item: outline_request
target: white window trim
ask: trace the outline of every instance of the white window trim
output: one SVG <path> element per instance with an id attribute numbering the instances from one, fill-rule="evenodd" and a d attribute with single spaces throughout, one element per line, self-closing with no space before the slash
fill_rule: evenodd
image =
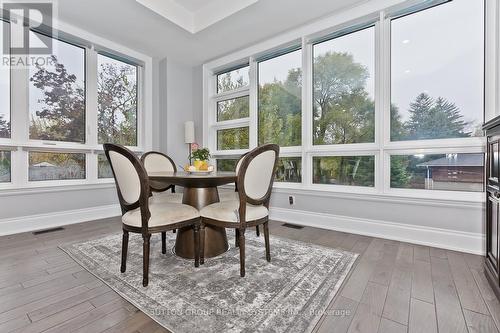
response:
<path id="1" fill-rule="evenodd" d="M 86 47 L 86 140 L 85 144 L 66 142 L 49 142 L 29 139 L 28 80 L 28 71 L 11 70 L 11 129 L 12 137 L 8 139 L 0 139 L 0 150 L 11 150 L 11 183 L 0 183 L 0 195 L 7 193 L 24 194 L 57 191 L 76 188 L 81 189 L 106 188 L 114 184 L 114 179 L 97 179 L 97 153 L 104 151 L 101 145 L 97 144 L 97 81 L 97 58 L 98 50 L 112 50 L 107 53 L 125 56 L 138 64 L 138 95 L 137 146 L 128 148 L 137 152 L 151 151 L 153 143 L 153 59 L 149 56 L 60 21 L 56 23 L 59 31 L 64 32 L 64 36 L 73 36 L 76 45 L 82 45 L 82 41 L 91 46 Z M 67 152 L 81 152 L 86 154 L 86 179 L 78 180 L 34 181 L 28 181 L 28 154 L 29 150 Z M 71 37 L 64 39 L 71 41 Z"/>
<path id="2" fill-rule="evenodd" d="M 269 52 L 302 40 L 302 62 L 303 78 L 302 101 L 302 147 L 281 147 L 281 155 L 285 157 L 292 152 L 302 155 L 302 183 L 275 183 L 274 188 L 293 189 L 299 191 L 321 191 L 335 193 L 349 193 L 389 198 L 393 197 L 412 198 L 419 200 L 435 199 L 441 202 L 484 202 L 484 193 L 390 188 L 390 170 L 389 163 L 390 155 L 400 152 L 415 154 L 424 152 L 485 153 L 485 137 L 390 142 L 390 121 L 383 121 L 390 118 L 390 78 L 390 41 L 391 37 L 389 13 L 422 3 L 422 0 L 374 0 L 279 35 L 268 40 L 214 60 L 203 65 L 203 143 L 213 152 L 214 158 L 240 155 L 248 150 L 239 150 L 217 151 L 214 136 L 221 125 L 213 122 L 216 104 L 219 99 L 215 89 L 216 81 L 214 73 L 220 73 L 221 68 L 233 66 L 237 64 L 250 64 L 250 83 L 248 89 L 250 100 L 250 117 L 230 125 L 237 125 L 247 124 L 250 128 L 250 149 L 257 147 L 257 67 L 255 58 Z M 312 41 L 324 35 L 366 22 L 372 22 L 378 17 L 375 23 L 376 44 L 375 84 L 375 143 L 312 146 L 312 89 L 308 89 L 312 84 Z M 330 156 L 364 154 L 375 155 L 375 188 L 312 184 L 312 156 Z M 493 0 L 484 0 L 487 8 L 494 8 L 497 14 L 485 16 L 486 35 L 498 39 L 495 48 L 487 47 L 485 57 L 491 61 L 485 63 L 485 73 L 492 69 L 497 70 L 500 38 L 498 33 L 492 34 L 499 23 L 498 4 Z M 496 104 L 500 104 L 495 92 L 500 91 L 500 68 L 494 80 L 485 80 L 485 107 L 488 107 L 487 101 L 493 100 Z M 223 97 L 230 96 L 232 92 L 225 92 Z M 485 43 L 490 43 L 486 37 Z"/>

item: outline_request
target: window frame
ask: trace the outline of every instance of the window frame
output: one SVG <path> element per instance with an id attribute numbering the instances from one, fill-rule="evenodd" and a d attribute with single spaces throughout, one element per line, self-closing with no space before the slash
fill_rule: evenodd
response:
<path id="1" fill-rule="evenodd" d="M 218 79 L 214 75 L 224 69 L 230 70 L 234 64 L 250 64 L 249 86 L 243 90 L 250 95 L 249 119 L 244 119 L 237 123 L 237 127 L 247 124 L 250 128 L 250 149 L 257 147 L 258 123 L 258 82 L 257 59 L 262 59 L 265 55 L 282 54 L 292 45 L 300 43 L 302 52 L 302 147 L 281 147 L 280 157 L 302 156 L 302 183 L 274 183 L 275 189 L 308 190 L 327 192 L 351 193 L 363 195 L 374 195 L 382 197 L 400 197 L 420 199 L 439 199 L 445 201 L 461 201 L 484 202 L 484 195 L 480 192 L 449 191 L 406 189 L 390 188 L 390 155 L 405 153 L 409 154 L 432 153 L 442 154 L 447 152 L 460 153 L 485 153 L 485 137 L 480 137 L 403 141 L 390 141 L 391 67 L 391 19 L 423 10 L 432 10 L 432 7 L 449 2 L 445 0 L 436 0 L 425 6 L 413 6 L 405 3 L 396 5 L 388 2 L 377 10 L 372 7 L 362 6 L 347 11 L 352 19 L 345 20 L 348 14 L 337 15 L 278 36 L 272 39 L 207 63 L 203 65 L 204 91 L 203 99 L 204 111 L 204 143 L 213 153 L 214 157 L 229 157 L 245 153 L 248 150 L 218 151 L 214 143 L 214 133 L 225 126 L 236 125 L 236 123 L 221 124 L 213 121 L 214 107 L 219 97 L 214 89 Z M 374 25 L 375 33 L 375 79 L 375 137 L 373 143 L 362 143 L 323 145 L 313 145 L 312 131 L 313 121 L 313 45 L 321 42 L 350 34 Z M 358 155 L 375 155 L 375 184 L 373 188 L 339 185 L 312 184 L 312 161 L 314 156 L 355 156 Z M 492 29 L 492 23 L 483 18 L 487 29 Z M 484 83 L 485 100 L 489 91 L 486 83 Z M 484 65 L 482 71 L 487 72 L 488 67 Z M 484 0 L 485 7 L 489 0 Z"/>
<path id="2" fill-rule="evenodd" d="M 300 51 L 302 60 L 303 61 L 304 57 L 302 54 L 304 51 L 301 44 L 300 46 L 289 47 L 276 53 L 275 51 L 269 56 L 253 60 L 255 61 L 254 65 L 256 68 L 256 72 L 255 79 L 257 88 L 255 93 L 257 102 L 256 113 L 256 128 L 257 132 L 256 137 L 257 145 L 259 140 L 259 119 L 260 115 L 259 104 L 260 90 L 259 71 L 259 67 L 260 63 L 267 62 L 265 61 L 276 59 L 282 56 L 288 55 L 294 52 Z M 288 153 L 300 152 L 302 145 L 298 146 L 288 146 L 280 147 L 280 151 L 285 148 Z M 303 120 L 303 107 L 302 94 L 301 97 L 301 119 Z M 303 143 L 303 131 L 301 131 L 301 143 Z M 304 84 L 304 79 L 302 78 L 301 86 L 305 85 Z M 300 126 L 303 126 L 302 122 L 302 121 Z M 284 155 L 279 157 L 285 157 Z"/>
<path id="3" fill-rule="evenodd" d="M 12 69 L 9 68 L 9 101 L 8 106 L 9 110 L 9 120 L 10 124 L 9 127 L 10 137 L 8 138 L 0 138 L 0 145 L 3 143 L 8 143 L 12 141 L 12 133 L 13 131 L 12 126 L 12 110 L 13 108 L 12 103 L 13 105 L 12 98 L 12 81 L 13 77 L 12 73 Z M 0 24 L 6 24 L 6 25 L 9 30 L 8 38 L 9 38 L 7 42 L 10 44 L 11 27 L 10 22 L 9 22 L 0 18 Z M 2 43 L 6 43 L 3 40 L 4 34 L 1 39 Z M 9 58 L 11 56 L 11 52 L 9 52 L 8 54 Z M 2 46 L 2 52 L 1 54 L 3 55 L 3 44 Z"/>
<path id="4" fill-rule="evenodd" d="M 380 22 L 373 22 L 369 21 L 364 24 L 357 25 L 351 29 L 346 29 L 334 34 L 332 38 L 321 38 L 312 42 L 311 45 L 311 80 L 310 84 L 311 88 L 312 103 L 311 108 L 314 109 L 314 46 L 326 42 L 334 40 L 337 38 L 346 37 L 367 29 L 374 29 L 374 70 L 374 132 L 373 142 L 350 143 L 346 144 L 314 144 L 314 139 L 310 137 L 311 143 L 311 149 L 316 151 L 330 151 L 340 149 L 357 149 L 357 147 L 362 147 L 358 149 L 377 147 L 379 144 L 379 138 L 377 135 L 377 130 L 381 120 L 379 116 L 381 105 L 379 102 L 380 97 L 377 93 L 378 79 L 380 75 L 380 67 L 376 65 L 378 60 L 377 57 L 377 39 L 379 27 L 376 24 Z M 311 125 L 311 136 L 314 125 L 314 117 L 312 114 Z"/>
<path id="5" fill-rule="evenodd" d="M 97 71 L 96 72 L 96 82 L 98 82 L 99 65 L 98 58 L 100 56 L 127 64 L 136 67 L 136 82 L 137 86 L 136 95 L 137 102 L 136 103 L 136 146 L 126 146 L 130 149 L 134 150 L 134 148 L 142 147 L 143 143 L 141 142 L 142 136 L 140 130 L 142 128 L 141 123 L 142 105 L 141 101 L 140 96 L 142 92 L 142 85 L 140 84 L 142 81 L 141 76 L 142 68 L 139 64 L 129 61 L 124 61 L 120 56 L 111 54 L 109 52 L 105 52 L 97 51 L 95 56 L 96 58 Z M 98 132 L 99 128 L 98 123 L 96 128 L 97 134 L 97 145 L 103 145 L 99 143 L 99 134 Z M 98 118 L 99 113 L 97 110 L 96 114 Z M 99 84 L 96 83 L 96 89 Z M 98 97 L 96 94 L 96 98 Z"/>
<path id="6" fill-rule="evenodd" d="M 241 128 L 242 127 L 249 127 L 249 147 L 252 147 L 252 131 L 250 127 L 252 108 L 252 97 L 250 93 L 253 79 L 252 80 L 251 64 L 243 62 L 235 66 L 232 66 L 214 73 L 214 79 L 212 83 L 213 87 L 212 88 L 215 93 L 213 97 L 213 112 L 211 112 L 210 119 L 211 126 L 214 134 L 210 136 L 210 150 L 215 157 L 229 157 L 238 156 L 249 150 L 247 149 L 218 150 L 217 133 L 220 130 Z M 217 118 L 218 114 L 217 103 L 219 102 L 247 96 L 249 97 L 249 117 L 220 121 Z M 249 70 L 249 84 L 245 86 L 239 87 L 233 90 L 217 93 L 218 82 L 218 76 L 234 70 L 246 68 L 247 66 Z"/>
<path id="7" fill-rule="evenodd" d="M 82 33 L 77 36 L 61 31 L 56 31 L 50 36 L 43 32 L 35 31 L 57 40 L 84 49 L 85 103 L 85 143 L 57 141 L 36 140 L 29 137 L 29 119 L 30 115 L 29 102 L 29 68 L 10 68 L 11 81 L 10 88 L 11 138 L 0 138 L 0 150 L 11 150 L 11 182 L 0 183 L 0 190 L 12 190 L 16 192 L 50 191 L 60 188 L 70 188 L 76 186 L 112 186 L 114 182 L 113 178 L 98 178 L 98 154 L 103 152 L 102 144 L 98 144 L 97 101 L 98 55 L 102 54 L 110 58 L 136 66 L 137 74 L 137 145 L 126 147 L 135 152 L 140 153 L 152 149 L 152 104 L 147 98 L 151 98 L 151 93 L 145 91 L 152 88 L 152 61 L 150 57 L 87 33 Z M 28 156 L 30 151 L 37 151 L 61 153 L 85 153 L 85 179 L 52 180 L 42 181 L 30 181 L 28 176 L 29 160 Z M 104 47 L 99 45 L 110 45 L 114 50 Z M 64 24 L 58 25 L 64 29 Z"/>
<path id="8" fill-rule="evenodd" d="M 83 61 L 84 69 L 83 67 L 84 97 L 84 122 L 86 127 L 84 130 L 84 139 L 83 143 L 68 141 L 63 141 L 43 140 L 30 138 L 30 119 L 31 115 L 30 104 L 30 89 L 31 84 L 29 81 L 29 69 L 25 69 L 28 78 L 27 85 L 28 90 L 27 94 L 28 122 L 25 124 L 28 135 L 28 143 L 37 147 L 41 145 L 45 145 L 67 147 L 79 147 L 86 144 L 88 141 L 88 121 L 87 117 L 88 107 L 88 60 L 88 53 L 86 48 L 78 43 L 68 41 L 57 36 L 49 36 L 48 34 L 41 32 L 32 30 L 31 32 L 44 36 L 80 49 L 83 51 Z M 12 106 L 11 111 L 12 113 Z"/>

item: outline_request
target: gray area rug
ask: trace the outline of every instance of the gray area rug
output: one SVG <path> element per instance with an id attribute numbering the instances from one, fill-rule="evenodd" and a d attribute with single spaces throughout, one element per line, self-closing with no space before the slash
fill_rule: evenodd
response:
<path id="1" fill-rule="evenodd" d="M 161 234 L 154 234 L 151 239 L 151 253 L 149 287 L 142 287 L 142 237 L 137 234 L 130 234 L 127 273 L 120 274 L 121 234 L 112 235 L 98 239 L 61 246 L 61 248 L 86 269 L 99 278 L 126 299 L 167 329 L 173 332 L 311 332 L 346 278 L 358 254 L 271 236 L 271 264 L 266 261 L 263 237 L 258 238 L 249 230 L 246 245 L 246 278 L 239 278 L 239 249 L 233 247 L 226 253 L 216 258 L 209 259 L 199 268 L 194 268 L 194 262 L 178 258 L 169 251 L 166 255 L 161 254 Z M 175 234 L 167 233 L 167 245 L 174 246 Z M 230 244 L 234 244 L 233 230 L 228 231 Z"/>

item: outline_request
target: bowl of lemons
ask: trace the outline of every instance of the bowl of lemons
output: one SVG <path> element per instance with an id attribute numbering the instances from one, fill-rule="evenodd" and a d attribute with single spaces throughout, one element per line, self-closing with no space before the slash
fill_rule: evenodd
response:
<path id="1" fill-rule="evenodd" d="M 184 171 L 195 174 L 198 173 L 203 174 L 210 173 L 214 171 L 214 166 L 209 165 L 210 153 L 207 148 L 201 148 L 192 152 L 191 157 L 194 160 L 193 165 L 187 165 L 184 167 Z"/>

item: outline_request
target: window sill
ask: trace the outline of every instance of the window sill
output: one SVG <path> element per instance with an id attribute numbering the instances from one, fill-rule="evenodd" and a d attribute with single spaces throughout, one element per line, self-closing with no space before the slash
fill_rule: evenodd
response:
<path id="1" fill-rule="evenodd" d="M 485 196 L 483 192 L 474 193 L 460 192 L 434 192 L 422 190 L 393 191 L 391 190 L 384 193 L 379 192 L 372 188 L 368 188 L 361 192 L 358 188 L 348 189 L 344 186 L 338 189 L 326 188 L 323 186 L 316 186 L 306 187 L 302 185 L 280 184 L 275 184 L 273 191 L 275 193 L 305 195 L 313 197 L 329 197 L 333 198 L 366 201 L 389 202 L 403 204 L 413 204 L 444 207 L 445 206 L 459 207 L 469 209 L 483 209 L 485 204 Z"/>
<path id="2" fill-rule="evenodd" d="M 485 196 L 484 192 L 478 192 L 474 193 L 464 192 L 438 191 L 434 192 L 422 190 L 390 191 L 383 193 L 379 192 L 374 188 L 340 186 L 337 188 L 332 188 L 331 186 L 315 185 L 309 187 L 295 183 L 275 183 L 273 187 L 273 193 L 289 194 L 294 195 L 303 195 L 313 197 L 328 197 L 333 198 L 366 201 L 389 202 L 403 204 L 413 204 L 444 207 L 448 206 L 453 207 L 459 207 L 469 209 L 484 209 L 485 203 Z M 227 190 L 229 189 L 234 190 L 234 185 L 229 184 L 219 187 Z"/>
<path id="3" fill-rule="evenodd" d="M 115 187 L 115 183 L 112 181 L 103 181 L 98 183 L 87 183 L 73 184 L 51 185 L 42 184 L 30 185 L 23 187 L 16 187 L 7 185 L 0 187 L 0 197 L 9 196 L 18 196 L 31 194 L 50 193 L 58 192 L 75 191 L 83 191 L 104 189 L 113 188 Z"/>
<path id="4" fill-rule="evenodd" d="M 434 192 L 422 190 L 413 190 L 391 191 L 384 193 L 377 192 L 374 188 L 369 188 L 340 186 L 339 188 L 333 188 L 319 185 L 307 187 L 301 184 L 289 183 L 275 183 L 273 189 L 273 193 L 305 195 L 312 197 L 325 197 L 366 201 L 389 202 L 404 204 L 415 204 L 431 206 L 449 206 L 470 209 L 484 208 L 485 196 L 483 192 L 474 193 L 460 192 Z M 32 194 L 49 193 L 71 191 L 85 191 L 115 188 L 115 183 L 111 180 L 102 180 L 104 181 L 93 183 L 70 184 L 54 185 L 31 185 L 19 188 L 7 185 L 0 187 L 0 197 L 9 196 L 18 196 Z M 234 190 L 234 185 L 229 184 L 219 187 L 223 189 L 230 189 Z"/>

